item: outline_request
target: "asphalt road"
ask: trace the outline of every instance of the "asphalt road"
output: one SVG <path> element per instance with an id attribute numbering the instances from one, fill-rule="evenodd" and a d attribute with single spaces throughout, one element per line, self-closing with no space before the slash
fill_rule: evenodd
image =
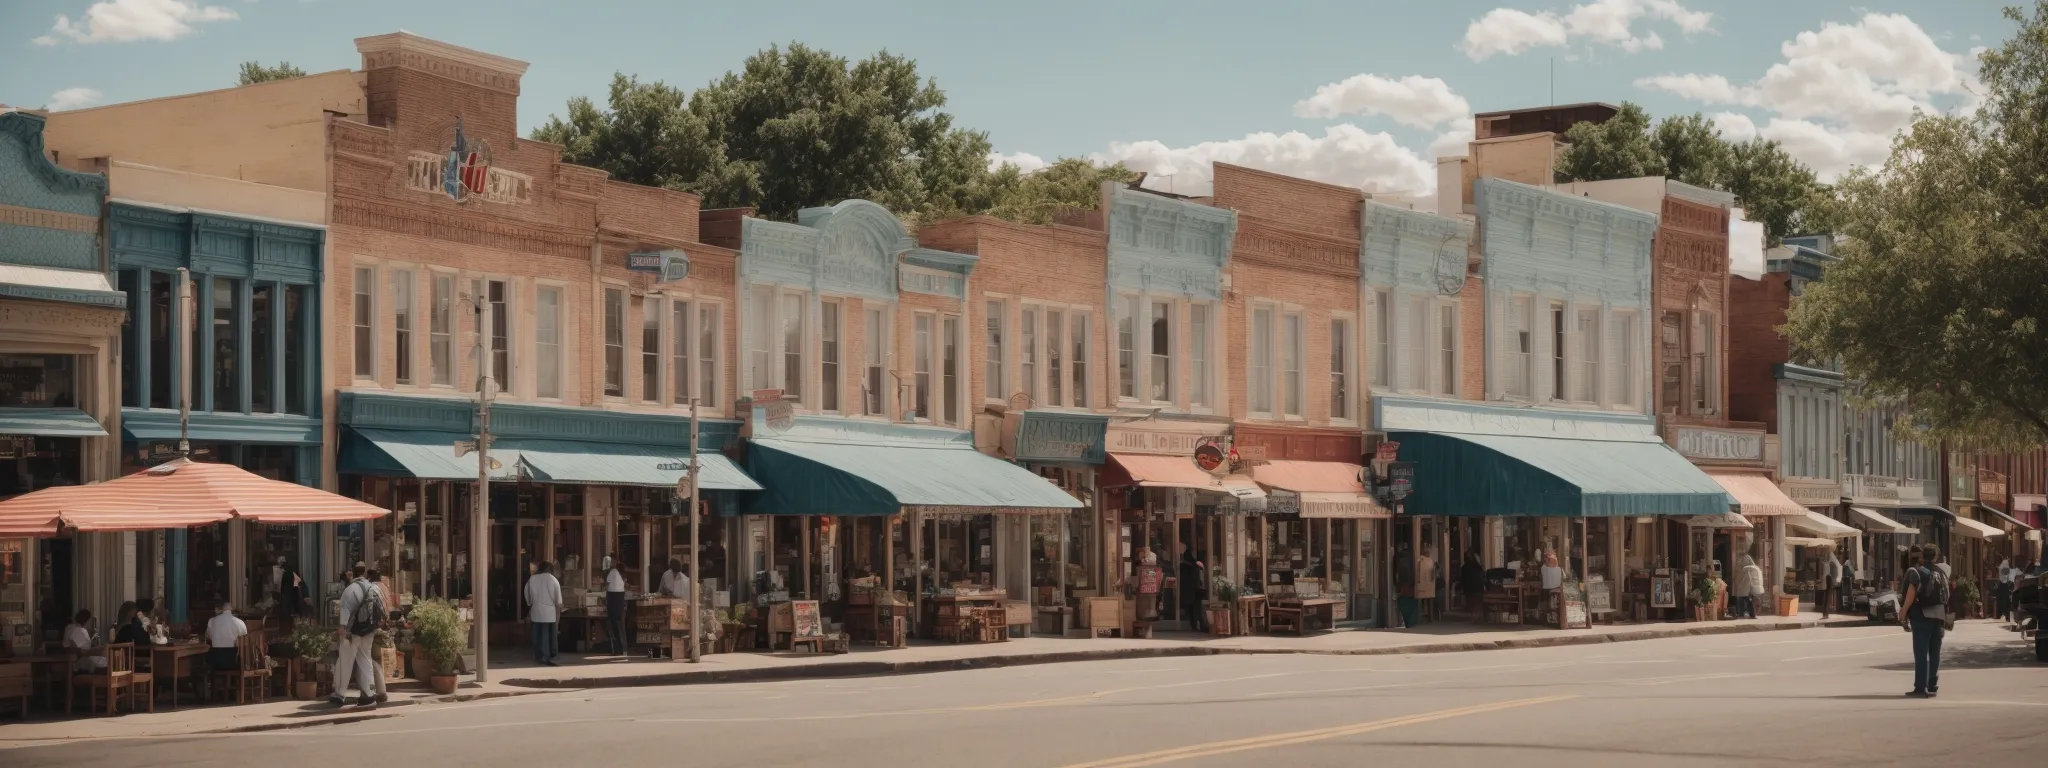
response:
<path id="1" fill-rule="evenodd" d="M 392 709 L 388 718 L 335 726 L 228 736 L 101 740 L 3 751 L 0 763 L 10 766 L 206 765 L 321 766 L 803 766 L 921 768 L 1212 766 L 1357 766 L 1369 761 L 1399 765 L 1568 766 L 1815 765 L 2048 766 L 2048 673 L 2011 634 L 1974 622 L 1951 636 L 1939 699 L 1906 699 L 1912 665 L 1906 632 L 1888 627 L 1830 628 L 1568 647 L 1406 656 L 1229 656 L 1081 663 L 874 678 L 561 692 L 457 705 Z"/>

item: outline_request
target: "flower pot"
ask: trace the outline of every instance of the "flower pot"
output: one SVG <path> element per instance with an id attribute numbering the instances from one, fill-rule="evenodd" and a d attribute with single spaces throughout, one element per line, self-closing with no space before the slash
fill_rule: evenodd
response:
<path id="1" fill-rule="evenodd" d="M 318 696 L 319 683 L 317 679 L 303 679 L 294 681 L 293 694 L 296 700 L 315 700 Z"/>
<path id="2" fill-rule="evenodd" d="M 458 677 L 454 674 L 431 674 L 426 678 L 430 688 L 434 693 L 442 695 L 452 694 L 456 690 Z"/>

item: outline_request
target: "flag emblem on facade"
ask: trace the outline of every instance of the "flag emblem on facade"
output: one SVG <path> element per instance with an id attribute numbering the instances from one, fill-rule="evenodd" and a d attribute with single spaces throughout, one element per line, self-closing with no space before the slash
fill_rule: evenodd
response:
<path id="1" fill-rule="evenodd" d="M 445 163 L 442 185 L 445 192 L 456 202 L 466 202 L 472 197 L 484 195 L 491 165 L 490 147 L 485 140 L 467 138 L 461 122 L 458 118 L 455 135 Z"/>

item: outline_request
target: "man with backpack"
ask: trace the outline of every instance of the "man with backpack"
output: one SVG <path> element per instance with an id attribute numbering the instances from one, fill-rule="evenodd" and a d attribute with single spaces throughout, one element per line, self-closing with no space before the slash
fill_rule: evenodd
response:
<path id="1" fill-rule="evenodd" d="M 360 681 L 359 706 L 371 706 L 377 701 L 372 695 L 376 686 L 374 674 L 369 668 L 373 654 L 374 636 L 382 617 L 382 598 L 377 588 L 366 579 L 367 569 L 360 564 L 352 571 L 353 579 L 343 592 L 340 601 L 340 625 L 333 693 L 328 701 L 331 706 L 338 707 L 345 705 L 345 698 L 352 676 L 359 673 L 364 679 Z"/>
<path id="2" fill-rule="evenodd" d="M 1904 579 L 1906 585 L 1901 614 L 1903 622 L 1911 633 L 1915 669 L 1914 688 L 1905 695 L 1912 697 L 1933 698 L 1938 694 L 1938 676 L 1942 641 L 1948 625 L 1947 603 L 1950 596 L 1948 568 L 1940 564 L 1940 550 L 1935 544 L 1927 544 L 1920 551 L 1917 563 L 1906 572 Z"/>

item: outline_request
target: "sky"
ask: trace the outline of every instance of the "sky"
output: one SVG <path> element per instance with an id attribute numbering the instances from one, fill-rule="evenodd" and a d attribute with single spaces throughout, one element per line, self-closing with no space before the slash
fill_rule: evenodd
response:
<path id="1" fill-rule="evenodd" d="M 311 72 L 360 67 L 353 38 L 402 30 L 531 63 L 521 87 L 520 122 L 531 129 L 576 95 L 602 99 L 614 71 L 693 88 L 736 68 L 755 50 L 796 41 L 856 59 L 884 49 L 912 58 L 946 93 L 957 124 L 988 132 L 998 157 L 1029 170 L 1063 156 L 1122 162 L 1153 175 L 1146 185 L 1191 195 L 1208 192 L 1210 161 L 1225 161 L 1377 192 L 1430 193 L 1436 156 L 1463 154 L 1476 112 L 1589 101 L 1641 103 L 1654 117 L 1699 112 L 1712 117 L 1729 138 L 1774 138 L 1828 180 L 1859 164 L 1882 164 L 1891 138 L 1918 111 L 1953 112 L 1974 107 L 1976 52 L 2011 36 L 2000 8 L 2023 0 L 1270 0 L 1255 2 L 869 0 L 865 2 L 640 0 L 6 0 L 0 3 L 0 103 L 61 110 L 230 87 L 242 61 L 289 62 Z"/>

